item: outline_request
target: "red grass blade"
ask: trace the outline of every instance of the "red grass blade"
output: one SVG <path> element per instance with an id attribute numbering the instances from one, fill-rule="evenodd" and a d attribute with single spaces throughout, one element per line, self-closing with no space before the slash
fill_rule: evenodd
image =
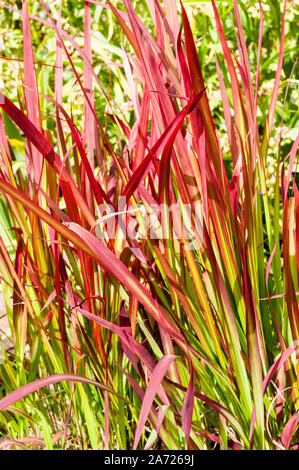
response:
<path id="1" fill-rule="evenodd" d="M 192 32 L 186 12 L 181 1 L 182 16 L 185 35 L 187 58 L 193 91 L 198 93 L 205 89 L 205 86 L 194 40 Z M 221 160 L 219 158 L 218 142 L 208 100 L 206 92 L 204 93 L 202 99 L 199 104 L 199 108 L 203 121 L 206 133 L 206 140 L 208 153 L 214 165 L 220 180 L 222 182 L 224 174 Z"/>
<path id="2" fill-rule="evenodd" d="M 47 160 L 61 178 L 61 184 L 62 190 L 65 196 L 65 201 L 69 200 L 69 189 L 67 189 L 65 183 L 68 183 L 72 190 L 77 203 L 82 208 L 82 214 L 84 215 L 91 226 L 95 223 L 95 219 L 77 187 L 71 177 L 67 172 L 60 159 L 51 146 L 42 134 L 22 112 L 5 96 L 0 91 L 0 106 L 24 133 L 37 149 Z"/>
<path id="3" fill-rule="evenodd" d="M 240 133 L 244 141 L 247 132 L 244 128 L 244 122 L 246 122 L 246 118 L 242 99 L 242 95 L 236 72 L 229 48 L 226 40 L 224 32 L 216 6 L 215 2 L 216 1 L 212 0 L 212 6 L 213 6 L 216 23 L 217 30 L 221 44 L 226 63 L 230 77 L 232 94 L 234 106 L 235 116 L 236 123 Z"/>
<path id="4" fill-rule="evenodd" d="M 287 1 L 285 0 L 284 4 L 283 17 L 282 15 L 281 36 L 279 57 L 275 79 L 273 91 L 272 91 L 270 104 L 263 135 L 261 147 L 263 159 L 267 154 L 268 148 L 272 130 L 274 120 L 277 101 L 278 94 L 279 90 L 281 73 L 282 69 L 284 52 L 285 38 L 285 18 Z"/>
<path id="5" fill-rule="evenodd" d="M 217 56 L 215 56 L 216 63 L 216 67 L 219 83 L 222 100 L 223 107 L 228 137 L 234 167 L 236 166 L 239 156 L 240 152 L 238 148 L 233 121 L 231 114 L 230 107 L 225 87 L 224 81 L 218 61 Z"/>
<path id="6" fill-rule="evenodd" d="M 84 134 L 86 134 L 87 148 L 87 152 L 90 166 L 94 171 L 94 155 L 95 149 L 96 129 L 96 123 L 90 107 L 84 96 Z M 91 33 L 91 20 L 90 3 L 85 0 L 84 17 L 84 53 L 88 60 L 92 65 Z M 83 64 L 83 85 L 85 89 L 91 105 L 94 109 L 93 79 L 92 74 L 90 74 L 89 64 L 84 59 Z"/>
<path id="7" fill-rule="evenodd" d="M 168 355 L 161 358 L 157 364 L 151 375 L 147 389 L 145 393 L 140 413 L 134 440 L 133 450 L 136 450 L 138 444 L 144 427 L 153 403 L 154 398 L 157 393 L 165 375 L 169 367 L 174 360 L 178 356 L 172 356 Z"/>
<path id="8" fill-rule="evenodd" d="M 297 345 L 293 344 L 289 347 L 288 347 L 274 363 L 269 370 L 264 380 L 263 381 L 263 395 L 265 394 L 266 390 L 275 374 L 276 374 L 285 363 L 294 351 L 296 351 L 296 346 Z M 256 417 L 255 407 L 252 413 L 250 427 L 250 439 L 249 437 L 250 445 L 250 449 L 254 448 L 253 447 L 253 440 L 254 424 Z"/>
<path id="9" fill-rule="evenodd" d="M 156 159 L 160 153 L 166 151 L 165 149 L 172 146 L 175 137 L 179 131 L 181 127 L 186 116 L 192 111 L 194 107 L 200 99 L 204 92 L 202 91 L 191 98 L 189 102 L 180 112 L 159 138 L 156 143 L 133 174 L 123 192 L 123 195 L 129 199 L 134 192 L 138 187 L 142 180 L 148 174 L 153 158 Z"/>
<path id="10" fill-rule="evenodd" d="M 186 444 L 188 448 L 188 446 L 190 435 L 192 420 L 193 411 L 194 405 L 194 377 L 193 368 L 191 364 L 190 373 L 190 380 L 185 397 L 183 404 L 182 411 L 182 425 L 186 440 Z"/>
<path id="11" fill-rule="evenodd" d="M 295 432 L 297 427 L 298 427 L 299 421 L 299 412 L 297 411 L 288 421 L 285 426 L 281 434 L 280 439 L 282 443 L 285 448 L 285 450 L 289 450 L 290 445 Z"/>
<path id="12" fill-rule="evenodd" d="M 274 310 L 272 305 L 272 301 L 270 296 L 268 282 L 269 284 L 269 276 L 272 263 L 275 253 L 277 244 L 276 240 L 274 247 L 267 264 L 266 271 L 266 287 L 270 305 L 271 310 L 275 325 L 279 340 L 282 351 L 284 350 L 284 345 L 281 331 L 275 315 Z"/>
<path id="13" fill-rule="evenodd" d="M 195 96 L 191 96 L 189 103 L 186 106 L 179 114 L 175 120 L 176 121 L 175 126 L 173 121 L 171 128 L 171 132 L 166 141 L 161 158 L 159 170 L 159 204 L 163 203 L 167 204 L 169 201 L 169 193 L 168 195 L 170 189 L 169 185 L 170 169 L 170 160 L 173 144 L 177 134 L 181 127 L 185 118 L 194 108 L 205 93 L 205 89 L 204 89 Z"/>
<path id="14" fill-rule="evenodd" d="M 46 445 L 43 437 L 33 436 L 28 436 L 26 437 L 22 437 L 17 440 L 7 439 L 0 443 L 0 450 L 13 447 L 20 447 L 25 449 L 29 448 L 27 444 L 31 444 L 40 447 L 46 447 Z M 63 431 L 59 431 L 53 436 L 52 441 L 53 445 L 57 443 L 62 436 L 63 435 Z"/>
<path id="15" fill-rule="evenodd" d="M 169 407 L 169 405 L 163 405 L 158 408 L 157 419 L 157 424 L 155 430 L 155 434 L 153 438 L 151 440 L 151 435 L 150 437 L 146 444 L 144 448 L 144 450 L 150 450 L 150 449 L 154 444 L 159 434 L 167 411 Z"/>
<path id="16" fill-rule="evenodd" d="M 22 4 L 23 30 L 24 66 L 24 93 L 28 118 L 38 129 L 41 129 L 40 113 L 37 89 L 37 84 L 35 71 L 33 51 L 31 38 L 29 18 L 28 11 L 27 0 L 24 0 Z M 37 151 L 35 148 L 31 149 L 33 170 L 34 174 L 35 182 L 39 183 L 41 175 L 41 160 Z M 30 138 L 27 142 L 30 149 Z"/>
<path id="17" fill-rule="evenodd" d="M 296 228 L 296 256 L 297 270 L 298 280 L 299 278 L 299 192 L 297 186 L 294 181 L 294 190 L 295 204 L 295 208 Z"/>
<path id="18" fill-rule="evenodd" d="M 48 377 L 39 379 L 31 383 L 27 384 L 12 392 L 0 400 L 0 411 L 4 410 L 9 406 L 43 387 L 47 386 L 64 381 L 84 383 L 95 386 L 100 389 L 111 393 L 119 398 L 123 398 L 116 393 L 111 389 L 97 382 L 82 376 L 71 374 L 56 374 Z"/>
<path id="19" fill-rule="evenodd" d="M 230 422 L 235 429 L 239 432 L 241 431 L 241 427 L 238 421 L 232 413 L 226 408 L 222 405 L 219 403 L 196 391 L 194 391 L 194 396 L 205 403 L 216 411 L 216 412 L 221 414 L 224 418 Z M 177 383 L 175 383 L 168 379 L 166 379 L 167 382 L 176 387 L 180 390 L 187 392 L 187 388 Z M 243 435 L 245 438 L 244 434 Z"/>
<path id="20" fill-rule="evenodd" d="M 259 38 L 258 45 L 257 60 L 257 64 L 256 69 L 257 73 L 256 73 L 255 94 L 255 114 L 257 111 L 257 107 L 258 91 L 259 83 L 260 65 L 262 48 L 262 44 L 263 26 L 264 19 L 263 16 L 263 10 L 262 5 L 260 0 L 259 0 L 260 12 L 260 19 Z"/>

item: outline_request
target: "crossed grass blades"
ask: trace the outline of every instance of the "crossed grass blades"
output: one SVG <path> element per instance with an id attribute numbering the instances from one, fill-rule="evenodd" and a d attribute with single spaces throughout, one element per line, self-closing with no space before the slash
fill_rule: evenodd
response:
<path id="1" fill-rule="evenodd" d="M 274 85 L 265 121 L 258 118 L 259 76 L 263 38 L 263 10 L 260 4 L 260 25 L 255 66 L 251 64 L 237 0 L 231 3 L 236 33 L 236 49 L 228 46 L 216 4 L 212 1 L 223 61 L 215 60 L 229 147 L 229 161 L 223 157 L 190 24 L 183 4 L 172 0 L 145 2 L 156 30 L 151 33 L 129 0 L 124 0 L 122 8 L 108 0 L 104 5 L 94 0 L 84 3 L 84 42 L 80 45 L 65 29 L 60 3 L 53 14 L 42 0 L 42 15 L 29 14 L 33 6 L 25 0 L 20 7 L 6 5 L 22 22 L 24 53 L 20 69 L 22 85 L 18 90 L 18 103 L 14 104 L 7 93 L 1 93 L 0 138 L 1 154 L 0 185 L 5 238 L 0 239 L 1 278 L 12 332 L 12 345 L 0 367 L 1 392 L 0 409 L 1 447 L 63 449 L 211 449 L 298 449 L 298 364 L 295 353 L 298 349 L 299 195 L 295 180 L 298 136 L 287 154 L 281 153 L 281 140 L 278 145 L 274 183 L 267 185 L 267 156 L 277 108 L 284 55 L 286 2 L 281 18 L 281 39 Z M 121 30 L 118 61 L 110 64 L 121 78 L 127 98 L 127 108 L 121 108 L 93 68 L 91 27 L 94 9 L 101 7 Z M 152 204 L 201 206 L 199 221 L 192 211 L 189 222 L 194 236 L 191 250 L 184 236 L 178 242 L 171 237 L 151 240 L 138 213 L 131 214 L 130 209 L 137 202 L 147 208 Z M 30 25 L 41 23 L 55 41 L 54 94 L 40 93 Z M 127 197 L 125 224 L 138 220 L 141 237 L 132 237 L 117 224 L 115 239 L 96 237 L 95 228 L 101 221 L 97 209 L 103 203 L 115 207 L 119 196 Z M 70 74 L 83 99 L 81 122 L 64 108 L 64 73 Z M 107 113 L 98 114 L 95 102 L 96 89 L 107 102 Z M 171 212 L 162 217 L 162 231 L 179 223 Z M 51 116 L 42 113 L 51 107 Z M 84 72 L 78 72 L 78 60 Z"/>

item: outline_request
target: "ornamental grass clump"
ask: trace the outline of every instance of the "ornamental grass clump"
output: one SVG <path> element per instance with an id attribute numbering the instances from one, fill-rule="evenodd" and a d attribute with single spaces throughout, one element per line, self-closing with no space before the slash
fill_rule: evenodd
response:
<path id="1" fill-rule="evenodd" d="M 6 223 L 6 240 L 0 239 L 1 277 L 12 335 L 13 350 L 5 354 L 0 369 L 1 397 L 0 404 L 0 429 L 5 439 L 1 447 L 64 449 L 297 449 L 299 312 L 298 307 L 299 241 L 299 195 L 295 180 L 298 135 L 285 155 L 279 143 L 272 186 L 267 185 L 267 158 L 279 95 L 284 55 L 286 1 L 282 15 L 280 45 L 273 88 L 264 122 L 258 115 L 261 59 L 263 40 L 263 11 L 261 6 L 255 65 L 250 59 L 237 0 L 233 1 L 236 48 L 228 44 L 215 1 L 211 2 L 222 52 L 214 57 L 230 159 L 223 157 L 216 121 L 212 114 L 205 80 L 184 2 L 147 0 L 146 5 L 154 28 L 152 33 L 129 0 L 124 0 L 122 10 L 113 2 L 86 1 L 84 8 L 84 42 L 80 45 L 65 29 L 61 7 L 53 14 L 42 0 L 42 15 L 32 14 L 25 0 L 21 10 L 11 7 L 22 23 L 24 52 L 20 67 L 21 84 L 17 103 L 11 100 L 8 93 L 1 93 L 0 138 L 0 186 Z M 101 7 L 120 30 L 118 49 L 104 41 L 105 49 L 119 56 L 106 65 L 112 69 L 107 83 L 94 68 L 92 24 L 94 8 Z M 50 68 L 53 84 L 41 92 L 30 26 L 40 22 L 55 43 L 55 64 Z M 64 76 L 70 77 L 82 99 L 81 115 L 66 108 Z M 118 79 L 118 91 L 126 96 L 122 106 L 109 85 Z M 105 99 L 105 112 L 96 106 Z"/>

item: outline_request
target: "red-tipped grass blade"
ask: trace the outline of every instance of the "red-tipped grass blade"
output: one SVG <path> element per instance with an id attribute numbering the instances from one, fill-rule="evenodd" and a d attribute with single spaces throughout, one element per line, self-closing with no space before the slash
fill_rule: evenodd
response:
<path id="1" fill-rule="evenodd" d="M 148 386 L 145 393 L 143 400 L 142 407 L 139 416 L 134 442 L 133 449 L 136 450 L 147 419 L 153 403 L 155 396 L 159 389 L 165 375 L 168 369 L 177 356 L 168 355 L 161 358 L 157 364 L 150 377 Z"/>

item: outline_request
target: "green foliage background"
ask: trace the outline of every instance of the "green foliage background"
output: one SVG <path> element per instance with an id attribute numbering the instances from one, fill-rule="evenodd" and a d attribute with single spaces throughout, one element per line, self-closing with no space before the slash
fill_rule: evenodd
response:
<path id="1" fill-rule="evenodd" d="M 98 5 L 91 4 L 93 41 L 92 45 L 95 71 L 113 103 L 119 106 L 129 121 L 132 110 L 128 109 L 126 96 L 127 86 L 122 65 L 122 51 L 119 44 L 128 47 L 121 35 L 120 27 L 115 21 L 111 12 Z M 287 88 L 289 93 L 284 113 L 283 134 L 286 153 L 298 127 L 299 84 L 297 60 L 299 39 L 299 0 L 290 0 L 287 7 L 286 38 L 284 60 L 279 100 L 276 117 L 276 132 L 274 133 L 272 145 L 274 158 L 280 128 L 284 97 Z M 184 0 L 184 4 L 190 18 L 194 35 L 198 42 L 198 52 L 208 90 L 211 107 L 219 129 L 224 128 L 223 115 L 214 58 L 216 53 L 221 65 L 225 64 L 215 25 L 211 2 L 207 1 L 192 1 Z M 17 100 L 17 89 L 21 82 L 23 49 L 20 15 L 4 7 L 5 4 L 20 10 L 22 1 L 11 1 L 6 4 L 1 1 L 0 18 L 0 87 L 12 100 Z M 273 0 L 262 2 L 264 17 L 264 31 L 260 74 L 261 94 L 264 98 L 260 105 L 258 118 L 263 122 L 268 108 L 278 59 L 281 19 L 283 2 Z M 49 65 L 37 65 L 37 70 L 40 93 L 54 97 L 54 71 L 53 66 L 55 62 L 55 34 L 51 29 L 35 21 L 30 25 L 36 62 Z M 239 2 L 243 26 L 249 52 L 250 65 L 256 64 L 260 14 L 258 1 L 252 0 L 244 0 Z M 62 1 L 62 26 L 76 41 L 83 48 L 83 33 L 84 1 L 68 1 Z M 83 96 L 75 82 L 69 63 L 65 59 L 64 82 L 64 104 L 68 112 L 70 109 L 79 122 L 82 117 Z M 237 51 L 237 43 L 232 12 L 232 2 L 218 2 L 219 11 L 231 50 Z M 137 0 L 135 4 L 135 10 L 149 28 L 153 30 L 152 20 L 144 1 Z M 54 106 L 44 101 L 43 115 L 48 115 L 43 127 L 51 130 L 55 125 L 55 118 L 50 116 Z M 100 118 L 106 110 L 107 102 L 96 85 L 96 108 Z M 42 5 L 38 2 L 30 1 L 29 6 L 30 15 L 46 18 Z M 82 61 L 72 46 L 68 45 L 78 72 L 82 72 Z M 60 5 L 60 1 L 49 2 L 49 7 L 54 17 Z M 123 2 L 113 1 L 118 8 L 123 9 Z M 228 148 L 224 134 L 222 137 L 223 147 Z M 228 86 L 228 76 L 226 72 L 224 78 Z"/>

